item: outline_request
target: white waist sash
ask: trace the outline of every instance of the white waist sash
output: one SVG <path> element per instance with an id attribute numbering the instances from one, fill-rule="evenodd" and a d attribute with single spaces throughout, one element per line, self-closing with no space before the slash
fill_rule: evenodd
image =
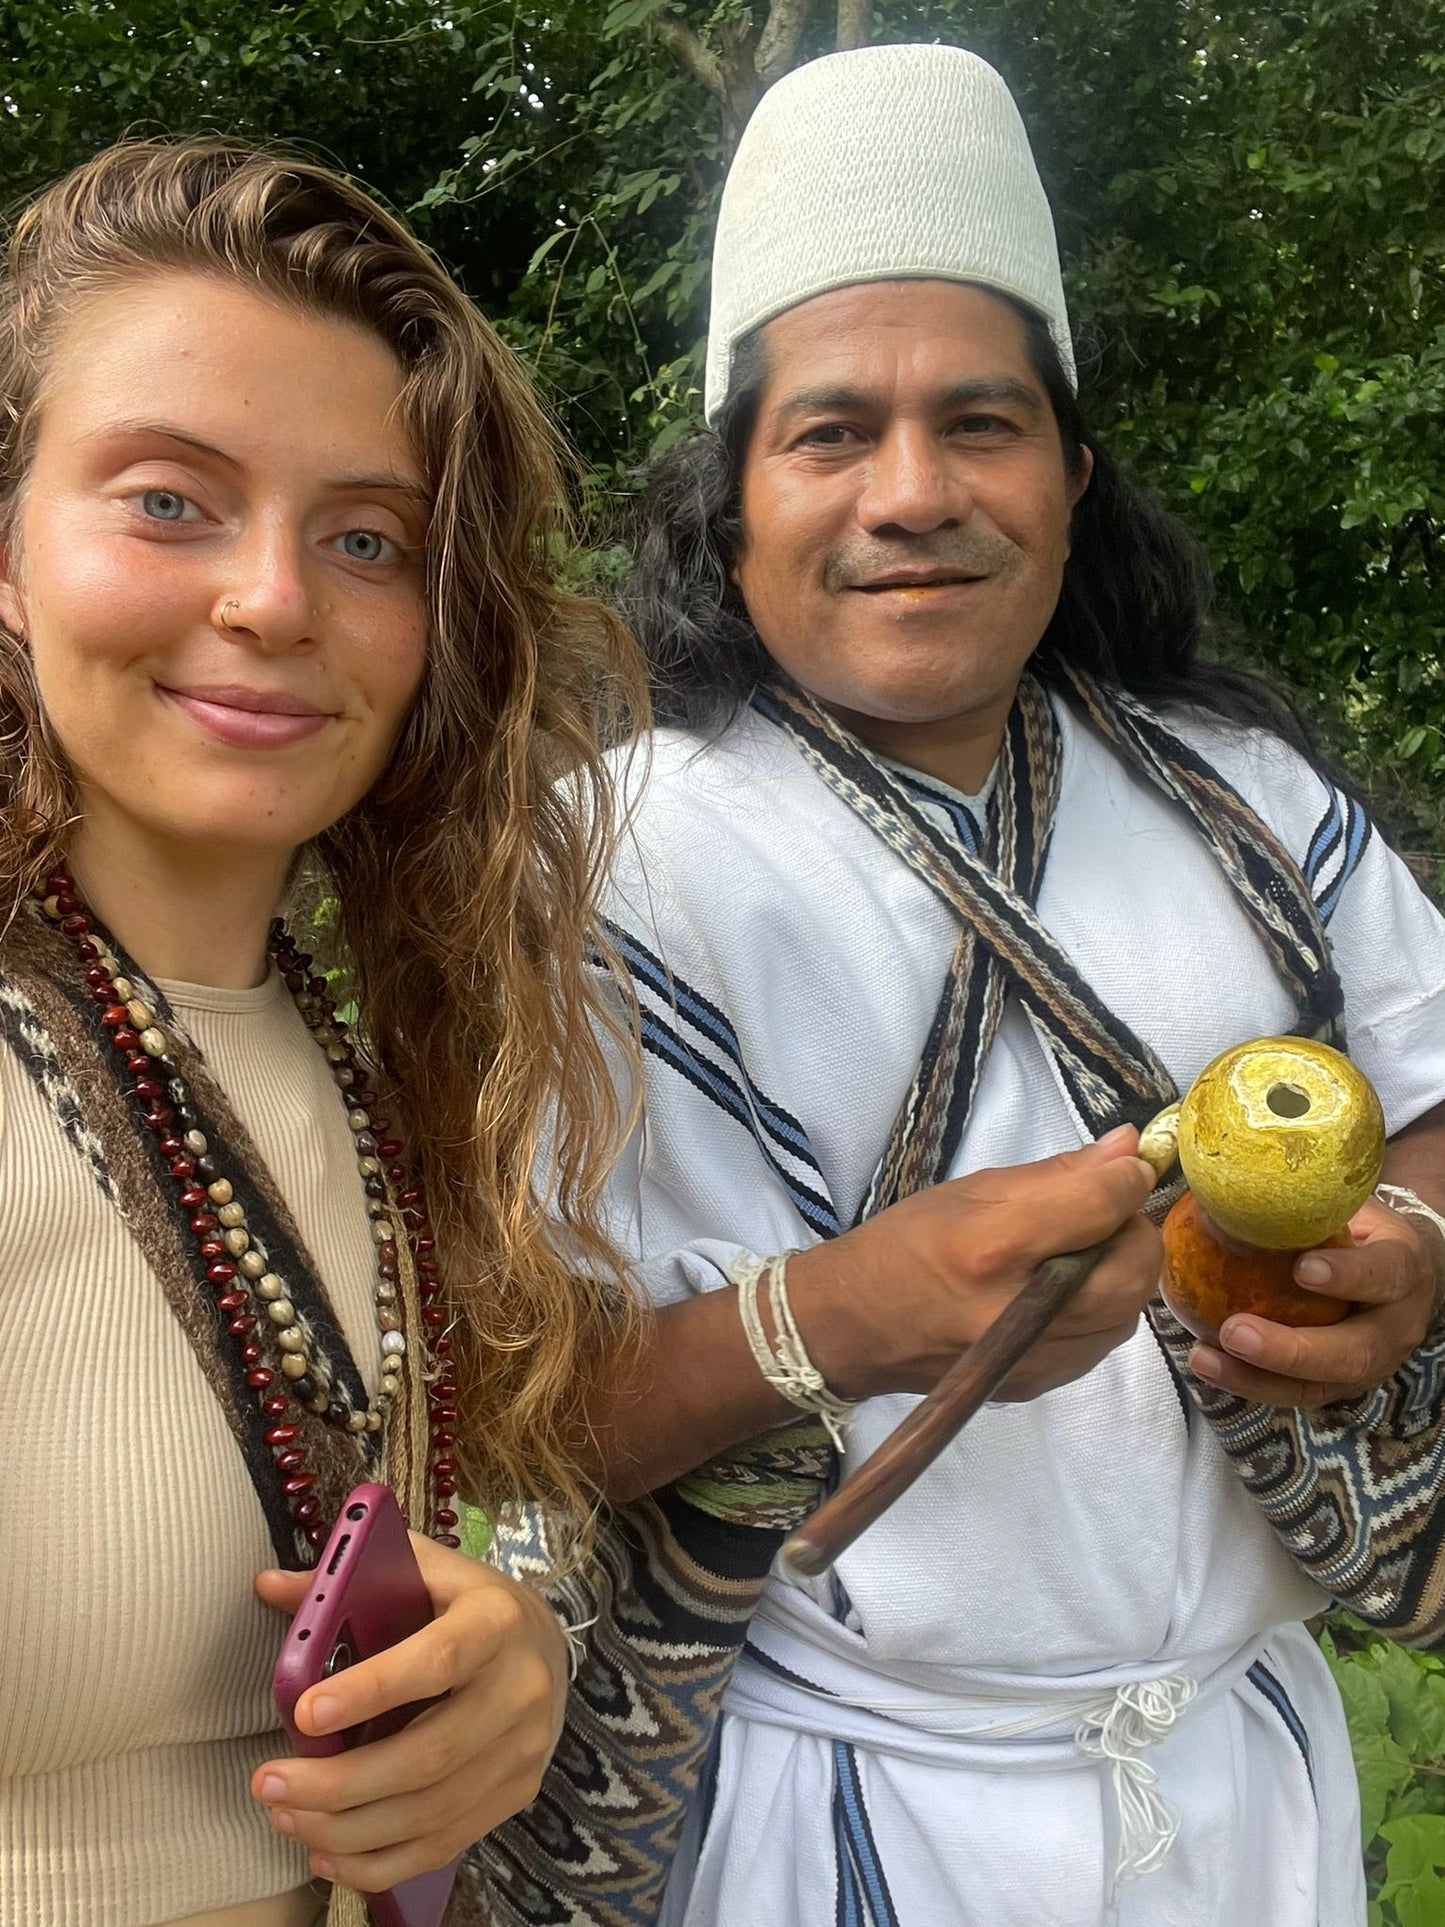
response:
<path id="1" fill-rule="evenodd" d="M 1169 1734 L 1187 1707 L 1199 1708 L 1226 1695 L 1261 1654 L 1265 1636 L 1193 1670 L 1124 1677 L 1122 1671 L 1060 1678 L 952 1675 L 946 1690 L 900 1679 L 870 1664 L 867 1644 L 797 1591 L 785 1599 L 770 1590 L 759 1607 L 723 1704 L 729 1715 L 921 1763 L 994 1772 L 1067 1770 L 1095 1760 L 1109 1764 L 1117 1811 L 1118 1839 L 1113 1889 L 1161 1866 L 1178 1832 L 1178 1817 L 1158 1791 L 1157 1774 L 1143 1754 Z"/>

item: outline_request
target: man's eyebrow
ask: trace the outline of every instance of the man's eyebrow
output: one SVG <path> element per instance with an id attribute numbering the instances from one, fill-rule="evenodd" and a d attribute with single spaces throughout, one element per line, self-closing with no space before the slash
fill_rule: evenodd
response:
<path id="1" fill-rule="evenodd" d="M 233 469 L 243 466 L 235 456 L 169 423 L 139 419 L 129 419 L 107 424 L 86 438 L 95 441 L 132 436 L 151 435 L 172 441 L 218 461 Z M 392 471 L 372 475 L 341 476 L 324 480 L 322 487 L 341 493 L 398 492 L 411 498 L 420 506 L 429 509 L 431 505 L 429 493 L 421 483 Z"/>
<path id="2" fill-rule="evenodd" d="M 1010 378 L 991 377 L 962 381 L 931 396 L 931 405 L 940 411 L 983 403 L 1019 407 L 1035 415 L 1042 412 L 1045 398 L 1029 384 Z M 776 418 L 785 419 L 805 415 L 863 412 L 878 405 L 878 396 L 865 390 L 840 386 L 795 391 L 780 403 L 773 412 Z"/>

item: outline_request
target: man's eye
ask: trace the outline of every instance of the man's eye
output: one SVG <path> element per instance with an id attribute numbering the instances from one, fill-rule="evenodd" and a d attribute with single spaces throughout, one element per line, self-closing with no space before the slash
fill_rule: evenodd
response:
<path id="1" fill-rule="evenodd" d="M 800 445 L 834 447 L 843 445 L 853 432 L 849 427 L 842 423 L 819 424 L 806 432 L 800 438 Z"/>
<path id="2" fill-rule="evenodd" d="M 963 432 L 975 435 L 1009 433 L 1013 432 L 1013 423 L 1006 418 L 997 415 L 975 414 L 961 419 L 956 426 Z"/>
<path id="3" fill-rule="evenodd" d="M 365 529 L 352 529 L 339 538 L 343 552 L 351 559 L 367 562 L 374 562 L 385 559 L 395 546 L 377 531 Z"/>
<path id="4" fill-rule="evenodd" d="M 186 510 L 190 505 L 185 497 L 172 490 L 155 488 L 144 491 L 141 497 L 142 512 L 150 519 L 164 522 L 179 523 L 186 519 Z"/>

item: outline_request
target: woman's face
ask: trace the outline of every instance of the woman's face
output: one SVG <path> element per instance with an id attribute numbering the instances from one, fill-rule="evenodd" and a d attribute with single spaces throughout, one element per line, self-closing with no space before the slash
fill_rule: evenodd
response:
<path id="1" fill-rule="evenodd" d="M 48 721 L 77 778 L 85 829 L 160 838 L 166 844 L 281 857 L 334 822 L 362 798 L 384 768 L 423 675 L 427 625 L 424 555 L 427 515 L 422 477 L 401 422 L 402 368 L 380 339 L 346 322 L 306 314 L 216 277 L 180 272 L 152 275 L 90 299 L 69 322 L 48 370 L 35 451 L 0 572 L 0 617 L 27 641 Z"/>

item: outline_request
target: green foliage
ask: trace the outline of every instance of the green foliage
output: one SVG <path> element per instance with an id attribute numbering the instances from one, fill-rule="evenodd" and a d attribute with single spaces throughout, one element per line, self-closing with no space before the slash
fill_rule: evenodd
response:
<path id="1" fill-rule="evenodd" d="M 1332 746 L 1374 790 L 1423 874 L 1445 884 L 1445 615 L 1440 594 L 1445 378 L 1445 0 L 1218 0 L 969 0 L 876 0 L 874 39 L 951 39 L 993 59 L 1018 94 L 1056 211 L 1085 368 L 1085 401 L 1104 439 L 1206 542 L 1237 652 L 1284 674 L 1302 691 Z M 710 232 L 734 122 L 770 10 L 763 0 L 619 0 L 609 6 L 500 0 L 324 0 L 260 10 L 239 0 L 0 0 L 0 202 L 14 197 L 123 131 L 203 125 L 298 141 L 348 168 L 413 217 L 539 375 L 580 450 L 583 513 L 604 542 L 637 462 L 697 425 Z M 815 0 L 798 59 L 830 49 L 835 8 Z M 730 106 L 703 79 L 732 72 Z"/>
<path id="2" fill-rule="evenodd" d="M 1179 0 L 982 0 L 909 6 L 884 0 L 875 10 L 876 39 L 945 38 L 977 48 L 1009 77 L 1029 122 L 1058 217 L 1073 310 L 1086 351 L 1085 401 L 1106 441 L 1206 542 L 1235 651 L 1292 679 L 1338 754 L 1373 788 L 1426 876 L 1445 881 L 1445 683 L 1440 575 L 1445 472 L 1439 421 L 1445 396 L 1445 73 L 1443 0 L 1381 8 L 1370 0 L 1302 0 L 1289 7 Z M 727 151 L 725 109 L 644 23 L 653 14 L 690 28 L 710 56 L 725 57 L 743 7 L 615 5 L 594 39 L 574 6 L 514 12 L 517 37 L 476 80 L 484 99 L 497 98 L 518 57 L 554 84 L 530 119 L 505 102 L 486 131 L 489 176 L 467 161 L 437 182 L 438 198 L 484 209 L 525 197 L 536 213 L 535 240 L 505 309 L 504 327 L 562 404 L 587 461 L 590 510 L 600 517 L 636 462 L 697 425 L 709 236 Z M 818 7 L 801 55 L 826 51 L 832 9 Z"/>
<path id="3" fill-rule="evenodd" d="M 1423 874 L 1445 887 L 1445 435 L 1445 0 L 969 0 L 876 0 L 875 40 L 941 39 L 972 47 L 998 65 L 1019 97 L 1055 210 L 1084 366 L 1084 399 L 1101 437 L 1207 544 L 1237 651 L 1294 681 L 1337 750 L 1382 800 Z M 6 205 L 120 134 L 208 127 L 294 143 L 349 170 L 410 217 L 485 306 L 549 391 L 581 453 L 581 504 L 598 546 L 570 568 L 605 588 L 620 568 L 611 516 L 637 462 L 698 424 L 710 233 L 744 76 L 725 103 L 699 76 L 743 59 L 769 13 L 763 0 L 557 0 L 543 7 L 525 0 L 315 0 L 267 8 L 238 0 L 0 0 L 0 204 Z M 1445 1927 L 1445 1661 L 1403 1650 L 1345 1621 L 1325 1641 L 1347 1707 L 1362 1787 L 1366 1855 L 1376 1927 Z M 830 50 L 834 7 L 816 3 L 797 58 Z"/>
<path id="4" fill-rule="evenodd" d="M 1445 1927 L 1445 1687 L 1445 1658 L 1398 1647 L 1353 1619 L 1342 1618 L 1321 1635 L 1321 1644 L 1344 1701 L 1360 1784 L 1362 1841 L 1370 1892 L 1370 1927 Z"/>

